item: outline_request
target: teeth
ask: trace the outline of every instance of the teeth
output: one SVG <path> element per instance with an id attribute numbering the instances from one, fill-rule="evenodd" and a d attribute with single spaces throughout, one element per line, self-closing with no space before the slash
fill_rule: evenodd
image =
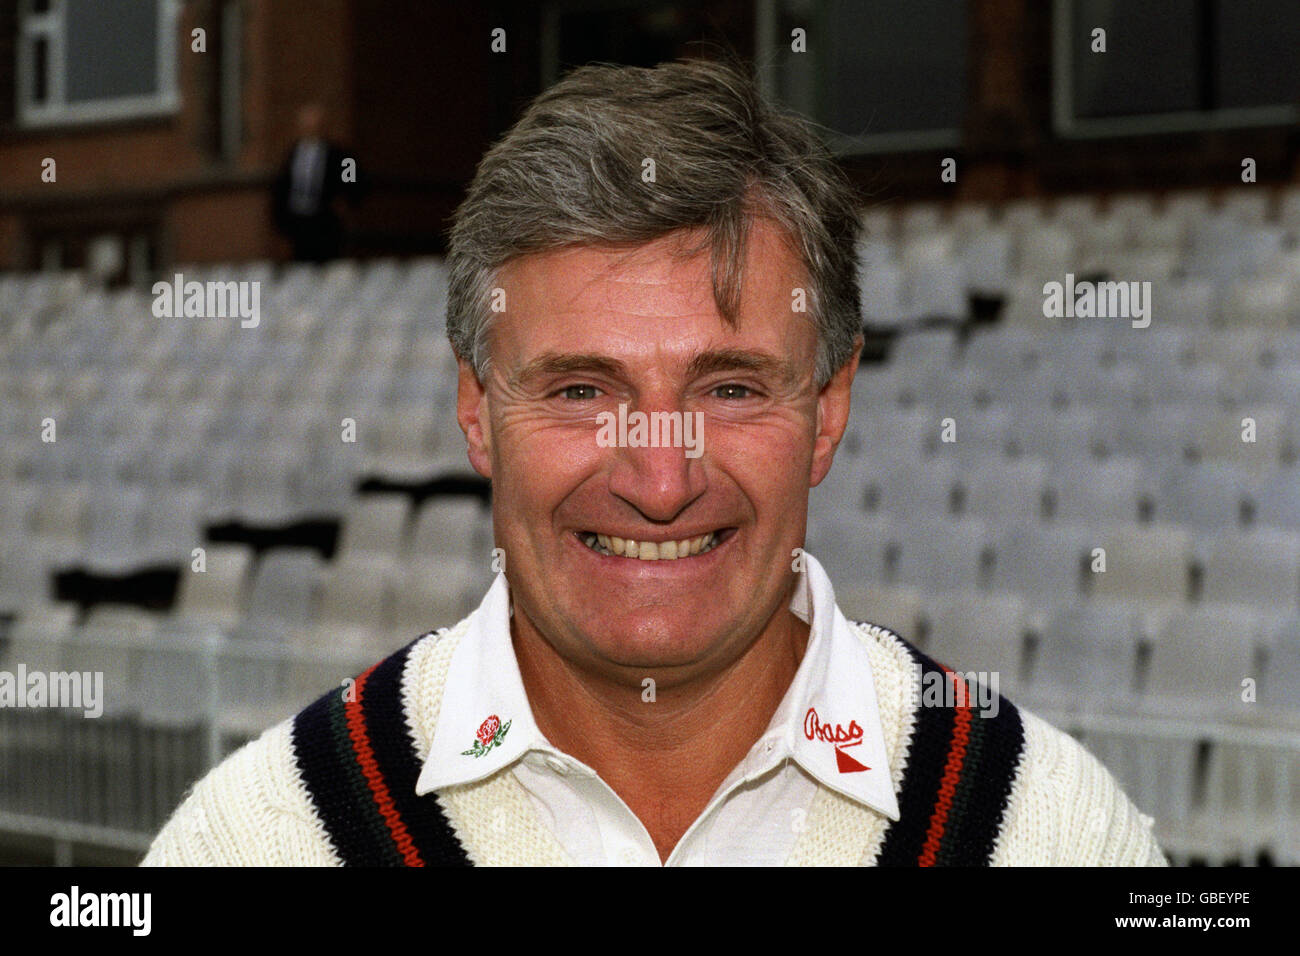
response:
<path id="1" fill-rule="evenodd" d="M 711 532 L 694 538 L 663 542 L 644 542 L 596 533 L 584 533 L 580 539 L 591 549 L 603 554 L 621 556 L 643 560 L 673 560 L 704 553 L 717 545 L 716 533 Z"/>

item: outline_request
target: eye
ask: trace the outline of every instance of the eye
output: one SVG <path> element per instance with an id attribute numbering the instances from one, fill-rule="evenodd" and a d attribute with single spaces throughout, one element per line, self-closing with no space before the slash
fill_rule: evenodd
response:
<path id="1" fill-rule="evenodd" d="M 729 383 L 718 386 L 713 389 L 714 394 L 721 398 L 728 399 L 742 399 L 748 397 L 752 391 L 749 387 L 742 385 L 733 383 Z"/>
<path id="2" fill-rule="evenodd" d="M 565 387 L 560 393 L 567 399 L 577 401 L 594 398 L 599 390 L 594 386 L 587 384 L 577 384 Z"/>

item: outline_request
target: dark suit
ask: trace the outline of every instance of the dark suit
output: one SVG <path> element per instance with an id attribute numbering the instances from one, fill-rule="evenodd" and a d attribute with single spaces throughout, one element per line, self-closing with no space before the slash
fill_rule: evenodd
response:
<path id="1" fill-rule="evenodd" d="M 273 187 L 273 215 L 276 228 L 292 242 L 294 259 L 302 261 L 323 262 L 341 255 L 344 237 L 342 223 L 334 208 L 336 198 L 343 196 L 355 203 L 359 191 L 356 184 L 342 182 L 343 161 L 348 155 L 336 145 L 324 140 L 299 140 L 288 153 Z"/>

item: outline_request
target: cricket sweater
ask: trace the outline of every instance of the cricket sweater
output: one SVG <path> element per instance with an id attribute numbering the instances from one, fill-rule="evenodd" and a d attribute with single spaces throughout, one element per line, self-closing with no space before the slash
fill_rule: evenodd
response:
<path id="1" fill-rule="evenodd" d="M 423 636 L 363 673 L 349 692 L 334 690 L 240 749 L 198 783 L 155 840 L 143 865 L 454 865 L 565 865 L 574 862 L 539 816 L 514 774 L 503 770 L 466 784 L 417 795 L 416 785 L 437 728 L 450 661 L 472 618 Z M 952 679 L 952 672 L 883 627 L 853 622 L 849 628 L 867 651 L 898 814 L 892 818 L 826 787 L 819 788 L 785 862 L 789 865 L 1167 865 L 1149 825 L 1098 761 L 1071 737 L 1001 697 L 997 709 L 976 709 L 977 694 L 937 705 L 917 693 L 917 677 Z"/>

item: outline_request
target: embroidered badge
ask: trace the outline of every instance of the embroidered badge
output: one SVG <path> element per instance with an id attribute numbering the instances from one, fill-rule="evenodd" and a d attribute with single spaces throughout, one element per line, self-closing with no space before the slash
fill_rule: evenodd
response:
<path id="1" fill-rule="evenodd" d="M 480 757 L 486 754 L 503 740 L 511 725 L 512 721 L 506 721 L 503 725 L 498 716 L 494 714 L 483 721 L 478 730 L 472 749 L 460 753 L 464 755 Z"/>
<path id="2" fill-rule="evenodd" d="M 871 769 L 848 754 L 843 748 L 860 745 L 863 741 L 864 731 L 855 721 L 851 721 L 847 729 L 840 724 L 822 724 L 814 708 L 810 707 L 806 713 L 804 728 L 806 738 L 810 740 L 819 740 L 833 744 L 836 753 L 837 767 L 840 773 L 862 772 Z"/>

